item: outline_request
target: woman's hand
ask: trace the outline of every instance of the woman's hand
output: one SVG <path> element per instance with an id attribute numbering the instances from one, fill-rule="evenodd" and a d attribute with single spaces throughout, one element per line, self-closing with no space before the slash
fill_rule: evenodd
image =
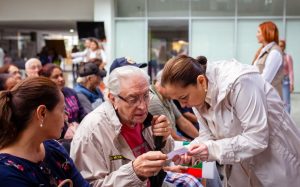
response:
<path id="1" fill-rule="evenodd" d="M 194 159 L 193 158 L 193 157 L 186 154 L 182 154 L 184 155 L 177 155 L 174 157 L 173 157 L 172 161 L 177 165 L 192 165 Z"/>
<path id="2" fill-rule="evenodd" d="M 203 161 L 207 161 L 208 159 L 209 154 L 208 149 L 208 147 L 204 144 L 191 144 L 189 147 L 188 155 L 194 157 L 196 161 L 198 160 Z"/>
<path id="3" fill-rule="evenodd" d="M 292 84 L 290 84 L 290 93 L 293 93 L 294 89 L 294 85 Z"/>
<path id="4" fill-rule="evenodd" d="M 175 166 L 169 166 L 163 167 L 164 171 L 169 171 L 174 172 L 181 173 L 189 168 L 186 166 L 177 165 Z"/>

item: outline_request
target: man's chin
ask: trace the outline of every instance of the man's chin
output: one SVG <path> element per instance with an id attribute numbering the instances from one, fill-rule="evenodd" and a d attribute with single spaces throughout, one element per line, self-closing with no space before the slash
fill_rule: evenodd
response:
<path id="1" fill-rule="evenodd" d="M 135 123 L 143 123 L 147 116 L 148 115 L 142 115 L 140 116 L 135 116 L 133 120 Z"/>

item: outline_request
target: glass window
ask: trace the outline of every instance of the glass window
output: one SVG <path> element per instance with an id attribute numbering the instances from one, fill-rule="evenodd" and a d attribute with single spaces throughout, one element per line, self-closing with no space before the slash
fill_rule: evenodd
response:
<path id="1" fill-rule="evenodd" d="M 234 16 L 235 14 L 235 0 L 192 0 L 191 2 L 192 16 Z"/>
<path id="2" fill-rule="evenodd" d="M 285 0 L 287 1 L 286 14 L 288 16 L 300 16 L 300 1 L 298 0 Z"/>
<path id="3" fill-rule="evenodd" d="M 117 0 L 116 3 L 116 17 L 144 17 L 145 15 L 145 0 Z"/>
<path id="4" fill-rule="evenodd" d="M 213 60 L 230 59 L 234 57 L 233 48 L 234 50 L 234 20 L 194 20 L 192 23 L 192 39 L 191 46 L 192 53 L 190 54 L 194 57 L 201 55 L 206 56 L 208 60 Z"/>
<path id="5" fill-rule="evenodd" d="M 294 72 L 294 82 L 295 92 L 300 92 L 300 76 L 297 71 L 298 70 L 300 69 L 300 52 L 299 48 L 300 38 L 299 32 L 300 28 L 300 19 L 296 20 L 287 20 L 286 44 L 286 52 L 291 55 L 293 59 L 293 63 L 294 67 L 293 66 Z"/>
<path id="6" fill-rule="evenodd" d="M 145 21 L 135 21 L 129 20 L 131 21 L 116 21 L 116 27 L 115 25 L 116 31 L 115 50 L 115 56 L 116 58 L 126 56 L 132 58 L 134 61 L 139 62 L 146 62 L 147 58 L 146 57 L 147 46 L 146 45 L 146 30 Z"/>
<path id="7" fill-rule="evenodd" d="M 283 12 L 284 2 L 283 0 L 238 0 L 238 16 L 283 16 Z"/>
<path id="8" fill-rule="evenodd" d="M 257 31 L 259 24 L 263 22 L 264 21 L 258 20 L 239 20 L 237 25 L 238 29 L 237 38 L 237 54 L 236 56 L 237 60 L 243 63 L 248 64 L 252 64 L 253 59 L 257 51 L 261 44 L 258 43 L 256 36 Z M 280 39 L 282 35 L 283 37 L 283 26 L 282 21 L 278 21 L 270 20 L 272 21 L 276 24 L 279 30 Z"/>
<path id="9" fill-rule="evenodd" d="M 167 61 L 168 60 L 173 57 L 180 54 L 188 54 L 188 50 L 189 46 L 188 41 L 188 20 L 149 20 L 148 24 L 149 32 L 149 58 L 150 56 L 148 67 L 148 72 L 151 78 L 154 78 L 159 70 L 162 69 Z"/>
<path id="10" fill-rule="evenodd" d="M 180 17 L 189 16 L 189 0 L 148 0 L 148 16 L 151 17 Z"/>

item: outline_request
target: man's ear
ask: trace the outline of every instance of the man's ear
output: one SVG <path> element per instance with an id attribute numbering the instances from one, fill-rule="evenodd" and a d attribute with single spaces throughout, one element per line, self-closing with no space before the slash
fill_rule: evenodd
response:
<path id="1" fill-rule="evenodd" d="M 205 76 L 203 75 L 198 75 L 197 80 L 197 85 L 200 85 L 201 86 L 203 90 L 207 90 L 207 80 Z"/>
<path id="2" fill-rule="evenodd" d="M 38 120 L 43 120 L 46 116 L 47 109 L 45 105 L 40 105 L 36 110 L 36 112 Z"/>
<path id="3" fill-rule="evenodd" d="M 114 107 L 116 110 L 117 108 L 116 103 L 116 99 L 114 95 L 112 93 L 108 93 L 108 98 Z"/>
<path id="4" fill-rule="evenodd" d="M 91 80 L 92 76 L 89 75 L 86 77 L 88 81 Z"/>

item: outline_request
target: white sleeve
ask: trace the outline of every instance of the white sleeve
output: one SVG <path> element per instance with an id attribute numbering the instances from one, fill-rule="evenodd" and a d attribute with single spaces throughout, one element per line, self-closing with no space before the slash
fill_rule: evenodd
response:
<path id="1" fill-rule="evenodd" d="M 85 50 L 81 52 L 71 53 L 71 57 L 74 58 L 82 57 L 83 59 L 84 55 L 85 57 L 88 51 L 88 49 L 85 49 Z"/>
<path id="2" fill-rule="evenodd" d="M 262 73 L 263 78 L 268 82 L 271 83 L 273 80 L 278 71 L 282 64 L 283 59 L 281 53 L 279 51 L 275 50 L 271 50 L 271 51 L 267 57 L 265 64 L 265 67 Z"/>

